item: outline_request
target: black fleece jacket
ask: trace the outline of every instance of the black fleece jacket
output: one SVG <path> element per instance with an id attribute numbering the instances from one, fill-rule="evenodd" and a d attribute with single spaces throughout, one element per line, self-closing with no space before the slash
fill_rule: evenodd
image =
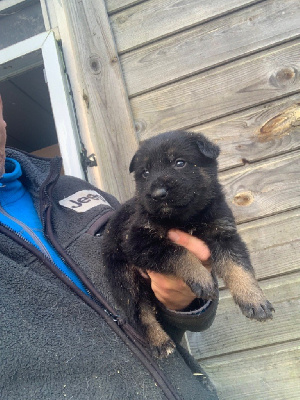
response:
<path id="1" fill-rule="evenodd" d="M 101 259 L 101 233 L 107 219 L 118 203 L 112 196 L 102 192 L 88 183 L 73 177 L 60 176 L 61 160 L 37 158 L 13 149 L 7 149 L 6 155 L 20 162 L 23 173 L 21 180 L 30 193 L 43 224 L 45 234 L 68 265 L 81 274 L 87 287 L 92 292 L 92 298 L 88 298 L 69 283 L 67 278 L 30 246 L 0 224 L 0 279 L 1 293 L 0 398 L 5 400 L 24 399 L 54 400 L 63 399 L 89 400 L 100 399 L 141 399 L 156 400 L 169 398 L 186 399 L 217 399 L 214 389 L 205 374 L 194 360 L 179 344 L 174 354 L 163 360 L 150 360 L 159 376 L 169 386 L 167 391 L 160 382 L 126 344 L 127 336 L 123 333 L 123 340 L 118 334 L 118 325 L 108 311 L 104 312 L 98 299 L 104 298 L 104 307 L 114 314 L 119 312 L 104 277 Z M 163 311 L 161 317 L 170 334 L 177 342 L 185 329 L 200 331 L 209 328 L 214 318 L 218 302 L 213 302 L 207 310 L 198 316 L 188 314 Z"/>

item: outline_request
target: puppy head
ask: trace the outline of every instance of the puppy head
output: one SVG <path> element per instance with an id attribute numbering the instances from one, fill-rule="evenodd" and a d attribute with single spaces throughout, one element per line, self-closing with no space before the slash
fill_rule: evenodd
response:
<path id="1" fill-rule="evenodd" d="M 164 133 L 149 139 L 141 143 L 140 147 L 132 159 L 130 166 L 130 172 L 135 172 L 136 190 L 136 195 L 140 204 L 145 208 L 148 213 L 159 218 L 174 218 L 187 219 L 201 211 L 209 204 L 216 194 L 219 187 L 217 177 L 217 159 L 220 149 L 201 134 L 182 131 L 173 131 Z"/>

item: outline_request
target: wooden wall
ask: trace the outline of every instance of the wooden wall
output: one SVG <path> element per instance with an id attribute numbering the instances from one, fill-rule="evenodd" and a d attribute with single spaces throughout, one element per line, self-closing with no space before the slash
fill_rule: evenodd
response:
<path id="1" fill-rule="evenodd" d="M 273 321 L 262 323 L 246 320 L 234 304 L 228 291 L 221 285 L 220 305 L 215 323 L 207 332 L 188 334 L 192 352 L 209 374 L 216 386 L 221 399 L 287 400 L 300 398 L 300 248 L 300 57 L 300 2 L 296 0 L 217 0 L 151 0 L 145 1 L 123 0 L 105 0 L 139 140 L 170 129 L 188 129 L 203 132 L 221 146 L 220 173 L 227 199 L 236 217 L 242 237 L 248 244 L 258 279 L 276 309 Z"/>

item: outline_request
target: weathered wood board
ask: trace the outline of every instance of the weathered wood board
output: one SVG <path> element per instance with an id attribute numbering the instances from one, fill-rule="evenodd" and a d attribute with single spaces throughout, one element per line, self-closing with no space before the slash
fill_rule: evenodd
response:
<path id="1" fill-rule="evenodd" d="M 252 164 L 220 173 L 220 181 L 224 186 L 224 190 L 227 201 L 234 213 L 237 222 L 240 223 L 264 217 L 296 208 L 300 206 L 300 152 L 297 151 Z"/>
<path id="2" fill-rule="evenodd" d="M 193 0 L 186 1 L 178 0 L 150 0 L 142 3 L 111 16 L 110 20 L 115 37 L 119 53 L 124 52 L 174 33 L 191 27 L 195 25 L 223 15 L 229 12 L 248 5 L 255 4 L 259 0 L 218 0 L 218 2 Z"/>
<path id="3" fill-rule="evenodd" d="M 205 359 L 235 352 L 239 352 L 247 349 L 256 348 L 273 344 L 282 343 L 300 338 L 300 272 L 274 278 L 260 282 L 260 285 L 264 291 L 267 297 L 275 307 L 275 312 L 273 320 L 265 322 L 259 322 L 250 320 L 243 316 L 238 307 L 234 303 L 230 293 L 227 289 L 220 292 L 220 302 L 214 324 L 206 331 L 200 333 L 188 332 L 189 344 L 193 355 L 198 359 Z"/>
<path id="4" fill-rule="evenodd" d="M 252 107 L 300 91 L 300 74 L 296 71 L 300 70 L 300 41 L 294 41 L 287 45 L 277 47 L 215 69 L 203 74 L 198 75 L 134 98 L 130 101 L 134 117 L 137 121 L 139 126 L 138 134 L 141 139 L 166 130 L 192 127 L 202 123 Z"/>
<path id="5" fill-rule="evenodd" d="M 223 356 L 218 358 L 207 359 L 200 361 L 201 365 L 205 370 L 213 381 L 217 389 L 220 400 L 299 400 L 300 396 L 300 340 L 296 340 L 288 343 L 282 343 L 275 345 Z"/>
<path id="6" fill-rule="evenodd" d="M 162 0 L 106 0 L 123 70 L 139 141 L 163 131 L 174 129 L 187 129 L 202 132 L 221 146 L 219 161 L 220 179 L 225 188 L 226 198 L 236 217 L 239 232 L 248 246 L 257 278 L 276 310 L 273 321 L 262 323 L 246 319 L 234 303 L 230 294 L 221 281 L 220 304 L 215 322 L 208 331 L 188 334 L 191 350 L 211 377 L 217 388 L 221 400 L 287 400 L 300 399 L 300 332 L 300 211 L 300 2 L 295 0 L 236 1 Z"/>
<path id="7" fill-rule="evenodd" d="M 106 0 L 105 2 L 108 13 L 110 14 L 113 12 L 115 12 L 131 6 L 135 5 L 144 1 L 146 0 Z"/>
<path id="8" fill-rule="evenodd" d="M 132 196 L 133 184 L 128 172 L 128 166 L 137 146 L 137 142 L 131 113 L 116 50 L 105 7 L 104 2 L 100 1 L 78 2 L 63 1 L 67 13 L 70 27 L 73 37 L 76 55 L 79 62 L 80 82 L 82 89 L 82 97 L 86 104 L 87 112 L 86 116 L 91 129 L 91 137 L 102 179 L 101 188 L 113 194 L 122 202 Z"/>
<path id="9" fill-rule="evenodd" d="M 300 208 L 294 210 L 258 220 L 239 225 L 238 230 L 248 247 L 255 272 L 258 279 L 264 279 L 291 273 L 300 270 Z"/>
<path id="10" fill-rule="evenodd" d="M 300 3 L 293 0 L 287 0 L 283 2 L 273 1 L 261 2 L 251 7 L 240 10 L 234 13 L 188 30 L 137 50 L 120 56 L 120 60 L 126 81 L 129 96 L 133 96 L 194 74 L 240 57 L 244 57 L 252 53 L 275 45 L 281 42 L 299 37 L 300 33 Z"/>
<path id="11" fill-rule="evenodd" d="M 246 162 L 253 162 L 299 149 L 300 145 L 300 93 L 296 95 L 251 108 L 245 111 L 225 117 L 209 123 L 194 127 L 193 131 L 198 132 L 202 132 L 219 145 L 221 149 L 221 153 L 219 157 L 219 170 L 223 170 L 242 165 Z"/>

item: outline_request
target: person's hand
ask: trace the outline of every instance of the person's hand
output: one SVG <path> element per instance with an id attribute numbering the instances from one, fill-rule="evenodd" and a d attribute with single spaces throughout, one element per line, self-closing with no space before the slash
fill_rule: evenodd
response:
<path id="1" fill-rule="evenodd" d="M 151 287 L 157 299 L 169 309 L 172 310 L 181 310 L 189 306 L 196 297 L 189 287 L 185 283 L 184 281 L 174 276 L 166 275 L 151 271 L 147 271 L 148 276 L 151 280 Z M 206 244 L 199 239 L 179 230 L 170 230 L 168 234 L 169 239 L 173 241 L 177 244 L 184 247 L 188 250 L 192 252 L 195 256 L 199 258 L 203 265 L 205 267 L 211 270 L 210 261 L 210 252 Z"/>
<path id="2" fill-rule="evenodd" d="M 3 104 L 2 99 L 0 94 L 0 179 L 2 175 L 3 175 L 5 166 L 5 154 L 6 134 L 6 122 L 4 121 L 3 114 Z"/>

